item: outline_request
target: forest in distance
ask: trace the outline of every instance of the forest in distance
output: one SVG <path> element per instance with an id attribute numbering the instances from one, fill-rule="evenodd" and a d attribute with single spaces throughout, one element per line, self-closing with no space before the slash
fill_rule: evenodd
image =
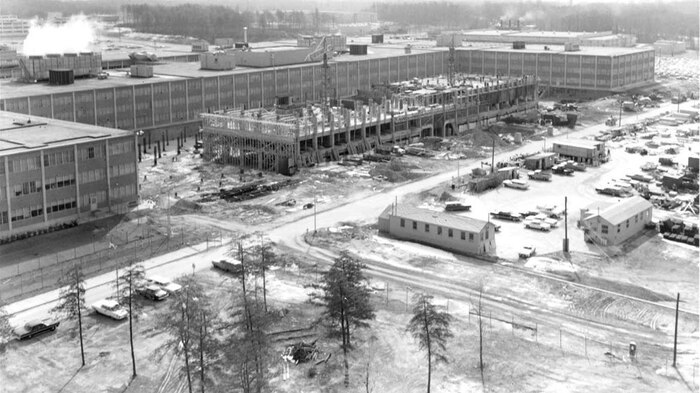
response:
<path id="1" fill-rule="evenodd" d="M 700 11 L 698 1 L 633 3 L 611 2 L 577 4 L 571 5 L 559 2 L 537 1 L 515 3 L 499 2 L 455 2 L 444 1 L 367 3 L 364 12 L 376 12 L 379 21 L 395 23 L 399 27 L 421 26 L 444 27 L 448 29 L 470 29 L 491 28 L 500 22 L 516 24 L 518 20 L 525 25 L 536 25 L 539 30 L 572 31 L 610 31 L 637 35 L 639 43 L 650 43 L 660 39 L 675 39 L 681 37 L 698 35 L 697 15 Z M 124 25 L 145 33 L 183 35 L 209 40 L 219 37 L 242 39 L 242 26 L 248 26 L 251 40 L 260 40 L 287 37 L 294 34 L 333 30 L 337 22 L 332 14 L 313 7 L 289 9 L 290 3 L 279 3 L 275 8 L 264 8 L 256 2 L 255 9 L 233 2 L 216 5 L 200 3 L 125 3 L 119 0 L 108 2 L 93 0 L 81 1 L 34 0 L 3 0 L 3 12 L 27 18 L 45 16 L 47 12 L 62 11 L 65 16 L 81 12 L 86 13 L 121 14 L 124 18 Z"/>

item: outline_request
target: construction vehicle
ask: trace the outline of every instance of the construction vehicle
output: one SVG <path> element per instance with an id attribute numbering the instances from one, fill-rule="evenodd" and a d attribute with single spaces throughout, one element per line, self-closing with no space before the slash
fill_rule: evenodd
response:
<path id="1" fill-rule="evenodd" d="M 617 124 L 617 120 L 615 117 L 611 116 L 607 119 L 606 118 L 605 125 L 608 126 L 616 126 Z"/>

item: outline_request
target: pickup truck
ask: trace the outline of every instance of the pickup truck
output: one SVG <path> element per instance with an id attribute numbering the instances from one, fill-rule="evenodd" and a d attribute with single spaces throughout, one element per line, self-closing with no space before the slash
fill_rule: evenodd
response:
<path id="1" fill-rule="evenodd" d="M 577 171 L 586 171 L 586 167 L 585 164 L 575 162 L 570 160 L 565 163 L 565 167 L 572 170 Z"/>
<path id="2" fill-rule="evenodd" d="M 15 329 L 14 332 L 18 336 L 19 340 L 29 339 L 33 337 L 50 331 L 54 331 L 59 326 L 60 322 L 56 322 L 39 320 L 36 320 L 27 322 L 22 326 Z"/>
<path id="3" fill-rule="evenodd" d="M 520 222 L 522 219 L 520 215 L 505 211 L 501 211 L 494 213 L 490 213 L 491 216 L 498 219 Z"/>
<path id="4" fill-rule="evenodd" d="M 531 171 L 527 174 L 529 179 L 534 180 L 547 181 L 551 181 L 552 175 L 548 172 L 544 172 L 540 170 L 534 170 L 536 171 Z"/>

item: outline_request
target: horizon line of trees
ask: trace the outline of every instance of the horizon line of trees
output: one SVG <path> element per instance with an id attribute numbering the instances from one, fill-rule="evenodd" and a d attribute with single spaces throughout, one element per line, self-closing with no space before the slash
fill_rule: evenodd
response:
<path id="1" fill-rule="evenodd" d="M 536 0 L 522 3 L 456 3 L 441 1 L 429 1 L 409 3 L 378 3 L 372 6 L 372 10 L 376 10 L 379 20 L 393 22 L 404 25 L 429 26 L 443 26 L 448 29 L 469 29 L 492 28 L 503 20 L 505 26 L 512 20 L 512 28 L 516 28 L 517 20 L 521 20 L 521 26 L 528 24 L 535 24 L 539 30 L 570 31 L 609 31 L 636 35 L 639 42 L 653 42 L 660 38 L 698 37 L 698 13 L 700 9 L 698 2 L 682 1 L 670 3 L 612 4 L 582 4 L 573 6 Z"/>

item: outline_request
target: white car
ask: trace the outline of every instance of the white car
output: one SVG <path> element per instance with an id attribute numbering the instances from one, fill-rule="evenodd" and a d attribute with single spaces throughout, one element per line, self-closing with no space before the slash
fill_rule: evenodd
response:
<path id="1" fill-rule="evenodd" d="M 523 180 L 518 179 L 514 179 L 512 180 L 507 180 L 503 181 L 503 185 L 506 187 L 524 190 L 527 190 L 529 187 L 529 183 Z"/>
<path id="2" fill-rule="evenodd" d="M 536 254 L 536 248 L 533 246 L 523 246 L 519 252 L 519 257 L 526 259 Z"/>
<path id="3" fill-rule="evenodd" d="M 173 282 L 166 278 L 158 276 L 151 276 L 146 278 L 147 283 L 155 285 L 159 287 L 170 294 L 173 294 L 181 290 L 182 286 L 178 284 Z"/>
<path id="4" fill-rule="evenodd" d="M 116 320 L 120 320 L 125 319 L 128 315 L 127 310 L 122 307 L 119 303 L 113 300 L 104 299 L 92 304 L 92 308 L 98 313 L 106 316 Z"/>
<path id="5" fill-rule="evenodd" d="M 534 221 L 530 221 L 525 224 L 526 228 L 534 229 L 544 231 L 549 231 L 552 227 L 548 224 L 540 221 L 536 221 L 532 220 Z"/>
<path id="6" fill-rule="evenodd" d="M 546 218 L 540 221 L 547 224 L 552 228 L 558 227 L 558 220 L 551 218 Z"/>

